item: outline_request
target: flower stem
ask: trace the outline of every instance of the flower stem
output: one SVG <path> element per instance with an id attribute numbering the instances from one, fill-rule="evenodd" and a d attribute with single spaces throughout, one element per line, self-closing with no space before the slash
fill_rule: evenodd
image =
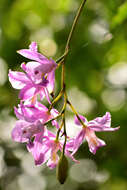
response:
<path id="1" fill-rule="evenodd" d="M 70 31 L 66 44 L 65 49 L 65 53 L 64 51 L 62 62 L 63 62 L 62 65 L 62 78 L 61 79 L 62 87 L 64 87 L 65 83 L 65 59 L 69 52 L 70 44 L 73 34 L 77 24 L 82 11 L 84 6 L 86 2 L 86 0 L 83 0 L 79 8 L 75 17 Z"/>
<path id="2" fill-rule="evenodd" d="M 63 93 L 63 88 L 56 97 L 56 99 L 55 97 L 51 104 L 49 108 L 49 113 L 53 107 L 58 100 L 62 97 Z"/>
<path id="3" fill-rule="evenodd" d="M 70 44 L 74 31 L 76 27 L 76 25 L 80 16 L 81 13 L 86 2 L 86 0 L 83 0 L 78 10 L 73 22 L 69 35 L 66 43 L 65 50 L 64 54 L 59 58 L 56 60 L 56 63 L 60 63 L 63 62 L 68 54 L 70 46 Z"/>
<path id="4" fill-rule="evenodd" d="M 67 97 L 66 91 L 65 76 L 65 60 L 69 52 L 71 40 L 75 29 L 79 19 L 81 13 L 86 2 L 86 0 L 82 0 L 82 2 L 78 10 L 73 22 L 68 38 L 66 44 L 64 53 L 57 61 L 56 59 L 56 63 L 58 63 L 58 68 L 61 64 L 62 65 L 61 80 L 61 90 L 57 97 L 55 98 L 49 108 L 49 112 L 50 111 L 56 102 L 64 95 L 64 105 L 61 112 L 58 117 L 62 116 L 62 122 L 59 129 L 58 129 L 57 133 L 56 140 L 58 140 L 60 132 L 62 128 L 63 127 L 64 127 L 64 131 L 63 133 L 65 137 L 63 148 L 63 150 L 62 154 L 64 155 L 67 138 L 66 129 L 65 114 L 66 106 L 67 102 L 70 106 L 72 110 L 77 117 L 80 122 L 83 126 L 84 128 L 85 126 L 85 125 L 72 105 L 69 101 Z M 51 120 L 47 122 L 53 121 Z"/>
<path id="5" fill-rule="evenodd" d="M 87 127 L 86 126 L 79 116 L 77 112 L 69 100 L 67 100 L 67 104 L 69 105 L 73 112 L 76 116 L 83 127 Z"/>
<path id="6" fill-rule="evenodd" d="M 51 122 L 57 119 L 62 116 L 62 113 L 59 114 L 55 117 L 49 120 L 43 124 L 45 126 L 49 124 Z"/>
<path id="7" fill-rule="evenodd" d="M 86 2 L 86 0 L 83 0 L 78 10 L 72 25 L 71 31 L 70 31 L 66 45 L 65 50 L 66 53 L 67 51 L 68 53 L 70 44 L 75 28 L 81 13 Z"/>
<path id="8" fill-rule="evenodd" d="M 70 46 L 70 43 L 77 23 L 81 13 L 86 2 L 86 0 L 83 0 L 78 10 L 73 22 L 68 38 L 66 44 L 64 53 L 57 61 L 56 59 L 56 63 L 58 63 L 58 68 L 62 63 L 62 67 L 61 82 L 61 90 L 57 97 L 55 98 L 54 99 L 52 103 L 49 108 L 49 112 L 50 111 L 55 103 L 61 98 L 63 94 L 66 90 L 65 89 L 65 59 L 68 54 Z"/>
<path id="9" fill-rule="evenodd" d="M 63 120 L 62 121 L 62 122 L 57 132 L 56 139 L 57 141 L 59 139 L 59 135 L 63 126 L 64 122 L 63 124 Z M 63 114 L 62 113 L 62 118 L 63 118 Z"/>
<path id="10" fill-rule="evenodd" d="M 56 64 L 57 63 L 63 62 L 62 61 L 64 58 L 64 56 L 65 58 L 68 53 L 68 48 L 61 57 L 56 60 Z"/>
<path id="11" fill-rule="evenodd" d="M 63 146 L 63 150 L 62 154 L 64 155 L 66 145 L 67 139 L 66 126 L 65 118 L 65 114 L 64 112 L 63 120 L 64 130 L 64 134 L 65 138 Z"/>

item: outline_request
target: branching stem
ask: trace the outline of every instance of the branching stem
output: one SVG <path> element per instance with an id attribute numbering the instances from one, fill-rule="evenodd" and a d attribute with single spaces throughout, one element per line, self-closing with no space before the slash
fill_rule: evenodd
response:
<path id="1" fill-rule="evenodd" d="M 62 65 L 61 82 L 61 90 L 57 96 L 52 102 L 52 103 L 49 108 L 49 113 L 53 107 L 64 94 L 64 104 L 61 112 L 56 118 L 49 120 L 46 124 L 60 117 L 62 117 L 62 122 L 59 129 L 58 129 L 57 133 L 56 140 L 58 140 L 60 132 L 62 128 L 63 127 L 64 127 L 64 131 L 63 134 L 65 137 L 63 148 L 63 150 L 62 154 L 64 154 L 65 150 L 66 143 L 67 139 L 66 128 L 65 115 L 66 107 L 67 103 L 71 108 L 73 112 L 77 117 L 79 121 L 82 125 L 84 127 L 86 127 L 84 123 L 80 118 L 77 112 L 74 108 L 69 100 L 68 100 L 66 91 L 65 76 L 65 61 L 70 49 L 70 45 L 72 37 L 74 32 L 80 16 L 84 6 L 86 2 L 86 0 L 82 0 L 82 2 L 77 12 L 75 17 L 69 34 L 68 37 L 66 44 L 64 53 L 56 62 L 58 65 L 58 67 Z"/>

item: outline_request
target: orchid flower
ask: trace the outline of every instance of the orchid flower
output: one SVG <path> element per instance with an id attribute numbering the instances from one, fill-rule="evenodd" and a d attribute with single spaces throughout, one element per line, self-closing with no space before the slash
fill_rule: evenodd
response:
<path id="1" fill-rule="evenodd" d="M 34 158 L 35 162 L 36 165 L 40 165 L 45 163 L 46 162 L 47 162 L 47 166 L 51 169 L 55 168 L 58 163 L 59 158 L 58 151 L 62 151 L 63 147 L 63 142 L 60 140 L 56 140 L 56 135 L 51 132 L 47 130 L 45 137 L 42 133 L 37 134 L 35 138 L 33 143 L 31 143 L 27 144 L 28 151 L 31 152 Z M 68 149 L 68 145 L 66 145 L 65 151 L 65 155 L 66 155 L 72 159 L 73 161 L 78 162 L 71 154 Z"/>
<path id="2" fill-rule="evenodd" d="M 44 134 L 44 130 L 46 127 L 44 126 L 47 121 L 57 116 L 58 115 L 58 111 L 57 110 L 53 108 L 49 113 L 48 108 L 45 107 L 45 106 L 38 102 L 37 101 L 35 105 L 28 104 L 30 103 L 28 102 L 25 104 L 22 103 L 18 105 L 18 108 L 15 107 L 15 113 L 19 121 L 17 121 L 15 126 L 13 130 L 12 131 L 12 137 L 14 141 L 21 142 L 27 142 L 31 141 L 32 137 L 34 137 L 39 133 L 41 133 L 42 136 Z M 55 119 L 53 122 L 52 120 L 52 125 L 57 127 L 58 129 L 59 127 L 59 125 Z"/>
<path id="3" fill-rule="evenodd" d="M 34 61 L 29 62 L 26 64 L 21 64 L 21 68 L 26 72 L 18 72 L 9 70 L 9 80 L 14 88 L 19 89 L 21 90 L 19 96 L 20 99 L 25 100 L 30 99 L 30 98 L 35 100 L 36 95 L 39 93 L 42 99 L 45 95 L 48 100 L 50 104 L 49 93 L 53 93 L 54 88 L 55 74 L 55 70 L 57 66 L 57 64 L 51 59 L 46 58 L 46 57 L 41 54 L 37 52 L 37 44 L 34 42 L 32 42 L 28 49 L 23 49 L 18 51 L 18 53 L 29 59 L 31 59 Z"/>
<path id="4" fill-rule="evenodd" d="M 73 151 L 72 155 L 77 151 L 79 147 L 82 143 L 84 139 L 88 142 L 89 149 L 91 153 L 95 154 L 98 148 L 106 145 L 104 141 L 98 138 L 97 137 L 95 133 L 95 132 L 106 131 L 115 131 L 119 129 L 121 127 L 112 128 L 111 125 L 111 116 L 109 112 L 105 112 L 107 113 L 102 117 L 98 117 L 95 119 L 88 122 L 86 118 L 80 115 L 80 119 L 84 122 L 84 125 L 81 130 L 74 139 L 73 144 Z M 77 125 L 81 125 L 81 124 L 77 117 L 75 115 L 75 122 Z"/>
<path id="5" fill-rule="evenodd" d="M 23 120 L 20 120 L 16 121 L 16 124 L 12 131 L 12 138 L 14 141 L 23 143 L 25 143 L 23 142 L 30 143 L 32 138 L 33 137 L 37 134 L 39 133 L 43 134 L 45 129 L 41 122 L 40 121 L 32 122 L 34 123 L 27 122 Z"/>

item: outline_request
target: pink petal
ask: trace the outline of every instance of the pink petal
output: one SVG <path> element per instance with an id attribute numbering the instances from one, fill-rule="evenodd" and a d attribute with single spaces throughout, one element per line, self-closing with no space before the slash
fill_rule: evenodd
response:
<path id="1" fill-rule="evenodd" d="M 50 112 L 51 114 L 51 119 L 57 117 L 59 113 L 56 109 L 53 108 Z M 59 129 L 59 125 L 57 121 L 55 120 L 53 120 L 52 123 L 52 125 L 56 127 L 58 129 Z"/>
<path id="2" fill-rule="evenodd" d="M 53 107 L 50 112 L 53 117 L 57 117 L 59 114 L 58 110 L 54 109 Z"/>
<path id="3" fill-rule="evenodd" d="M 108 127 L 112 126 L 111 125 L 111 116 L 109 112 L 105 112 L 107 113 L 102 117 L 97 117 L 97 118 L 92 121 L 94 121 L 101 125 L 106 125 Z"/>
<path id="4" fill-rule="evenodd" d="M 35 105 L 35 107 L 44 112 L 48 112 L 48 108 L 44 105 L 37 101 Z"/>
<path id="5" fill-rule="evenodd" d="M 21 67 L 26 73 L 26 64 L 24 63 L 22 63 L 21 66 Z"/>
<path id="6" fill-rule="evenodd" d="M 59 142 L 57 142 L 53 140 L 51 141 L 50 141 L 51 155 L 49 160 L 47 164 L 47 166 L 51 168 L 51 169 L 55 168 L 58 162 L 59 158 L 58 154 L 57 156 L 57 152 L 59 149 Z"/>
<path id="7" fill-rule="evenodd" d="M 36 93 L 36 89 L 35 86 L 31 85 L 33 84 L 28 84 L 30 85 L 26 85 L 23 89 L 21 89 L 19 96 L 20 99 L 25 100 L 32 98 Z"/>
<path id="8" fill-rule="evenodd" d="M 69 141 L 66 142 L 66 146 L 67 150 L 72 152 L 73 150 L 75 138 L 69 138 Z"/>
<path id="9" fill-rule="evenodd" d="M 109 112 L 105 112 L 107 113 L 102 117 L 99 117 L 89 122 L 88 121 L 88 125 L 89 129 L 96 131 L 114 131 L 119 129 L 119 127 L 113 128 L 111 128 L 111 116 Z"/>
<path id="10" fill-rule="evenodd" d="M 27 74 L 31 77 L 33 81 L 36 81 L 37 80 L 41 82 L 43 78 L 43 77 L 46 73 L 50 73 L 54 68 L 54 64 L 53 66 L 52 62 L 47 62 L 46 64 L 42 63 L 44 64 L 38 62 L 30 61 L 32 62 L 28 62 L 25 66 L 23 64 L 22 66 L 25 71 L 26 73 L 27 71 Z"/>
<path id="11" fill-rule="evenodd" d="M 106 145 L 104 141 L 96 137 L 95 132 L 87 128 L 86 129 L 85 138 L 88 143 L 90 152 L 94 154 L 96 154 L 96 152 L 98 149 L 99 148 Z"/>
<path id="12" fill-rule="evenodd" d="M 104 131 L 110 131 L 108 132 L 112 131 L 110 132 L 115 131 L 120 129 L 120 126 L 114 128 L 110 127 L 111 128 L 102 126 L 96 124 L 93 124 L 89 126 L 88 124 L 88 128 L 92 130 L 97 132 Z"/>
<path id="13" fill-rule="evenodd" d="M 50 169 L 54 169 L 57 165 L 58 163 L 59 157 L 60 156 L 56 155 L 56 160 L 55 161 L 50 158 L 47 163 L 47 165 Z"/>
<path id="14" fill-rule="evenodd" d="M 39 109 L 32 105 L 23 105 L 22 103 L 21 108 L 21 110 L 25 120 L 29 122 L 33 122 L 39 119 L 41 119 L 42 123 L 46 122 L 47 121 L 49 117 L 49 113 L 41 110 L 42 109 Z"/>
<path id="15" fill-rule="evenodd" d="M 72 155 L 74 155 L 75 154 L 82 143 L 84 139 L 85 135 L 85 129 L 83 128 L 78 134 L 75 138 L 74 141 L 73 150 Z"/>
<path id="16" fill-rule="evenodd" d="M 51 103 L 48 90 L 46 89 L 48 88 L 44 88 L 43 92 L 45 96 L 49 103 L 50 105 Z"/>
<path id="17" fill-rule="evenodd" d="M 19 107 L 18 108 L 14 107 L 14 111 L 17 118 L 21 120 L 24 120 L 24 117 L 21 110 L 20 104 L 18 105 Z"/>
<path id="18" fill-rule="evenodd" d="M 17 72 L 9 70 L 9 75 L 8 73 L 10 83 L 12 84 L 13 88 L 20 89 L 22 89 L 26 84 L 30 83 L 30 81 L 28 77 L 23 73 L 21 72 Z"/>
<path id="19" fill-rule="evenodd" d="M 13 140 L 17 141 L 18 142 L 28 142 L 34 135 L 40 133 L 40 131 L 43 135 L 44 131 L 44 127 L 40 121 L 35 122 L 33 123 L 27 122 L 23 120 L 20 120 L 16 122 L 16 125 L 12 132 L 12 136 Z"/>
<path id="20" fill-rule="evenodd" d="M 26 142 L 28 142 L 28 138 L 29 134 L 28 133 L 24 135 L 23 132 L 23 130 L 27 128 L 29 125 L 29 123 L 21 120 L 20 120 L 16 122 L 16 125 L 13 129 L 11 135 L 13 140 L 17 142 L 23 142 L 21 143 Z"/>
<path id="21" fill-rule="evenodd" d="M 23 105 L 22 101 L 18 106 L 18 110 L 17 108 L 13 108 L 15 109 L 15 113 L 18 119 L 26 120 L 26 121 L 30 122 L 34 122 L 38 120 L 41 120 L 42 125 L 43 124 L 52 118 L 53 118 L 53 117 L 49 111 L 48 113 L 48 108 L 47 108 L 42 104 L 36 101 L 34 105 L 30 103 L 32 102 L 29 101 L 27 103 L 26 101 Z"/>
<path id="22" fill-rule="evenodd" d="M 29 49 L 22 49 L 18 51 L 17 52 L 23 56 L 27 58 L 38 62 L 44 64 L 49 64 L 49 63 L 54 66 L 56 67 L 58 65 L 51 59 L 46 58 L 44 55 L 43 55 L 37 52 L 37 46 L 36 42 L 32 42 L 29 47 Z"/>
<path id="23" fill-rule="evenodd" d="M 28 62 L 24 67 L 23 65 L 23 68 L 25 71 L 29 76 L 32 80 L 32 81 L 36 81 L 35 82 L 37 81 L 39 84 L 42 80 L 42 73 L 39 68 L 38 70 L 38 68 L 41 64 L 38 62 L 30 61 L 32 62 Z"/>
<path id="24" fill-rule="evenodd" d="M 79 114 L 80 119 L 86 124 L 87 124 L 87 120 L 84 116 L 80 115 Z M 75 115 L 75 120 L 74 118 L 75 124 L 80 125 L 81 125 L 81 124 L 77 117 Z"/>
<path id="25" fill-rule="evenodd" d="M 32 51 L 29 49 L 24 49 L 17 51 L 19 54 L 27 58 L 38 62 L 42 62 L 46 60 L 44 59 L 48 59 L 46 57 L 39 53 L 34 51 Z"/>
<path id="26" fill-rule="evenodd" d="M 60 126 L 59 125 L 57 121 L 55 120 L 53 120 L 52 123 L 52 125 L 56 127 L 58 130 Z"/>
<path id="27" fill-rule="evenodd" d="M 37 43 L 35 42 L 31 42 L 30 46 L 29 44 L 29 49 L 32 51 L 37 52 Z"/>
<path id="28" fill-rule="evenodd" d="M 73 155 L 67 150 L 65 148 L 65 154 L 75 162 L 77 163 L 81 163 L 79 161 L 75 159 Z"/>
<path id="29" fill-rule="evenodd" d="M 55 66 L 54 62 L 50 62 L 52 61 L 46 59 L 44 63 L 44 60 L 43 63 L 32 61 L 27 63 L 26 66 L 27 71 L 31 72 L 35 71 L 33 72 L 37 71 L 44 74 L 47 73 L 51 72 L 54 68 Z"/>
<path id="30" fill-rule="evenodd" d="M 43 133 L 38 133 L 40 134 L 37 134 L 34 140 L 34 144 L 32 148 L 29 148 L 29 143 L 27 146 L 28 150 L 32 152 L 35 162 L 35 165 L 42 165 L 40 164 L 44 163 L 45 159 L 45 154 L 43 152 L 43 140 L 42 142 L 43 137 Z"/>
<path id="31" fill-rule="evenodd" d="M 54 91 L 55 83 L 55 70 L 52 70 L 48 75 L 47 80 L 50 82 L 47 84 L 47 88 L 50 94 Z"/>

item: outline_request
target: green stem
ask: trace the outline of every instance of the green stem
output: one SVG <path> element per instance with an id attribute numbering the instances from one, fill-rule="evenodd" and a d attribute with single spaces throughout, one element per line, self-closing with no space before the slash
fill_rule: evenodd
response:
<path id="1" fill-rule="evenodd" d="M 63 120 L 62 118 L 62 122 L 57 132 L 56 137 L 56 142 L 59 138 L 59 135 L 64 123 L 63 124 Z M 63 115 L 62 113 L 62 117 L 63 119 Z"/>
<path id="2" fill-rule="evenodd" d="M 66 130 L 65 115 L 66 104 L 68 103 L 71 107 L 73 112 L 75 113 L 81 124 L 85 127 L 85 125 L 78 115 L 78 114 L 72 105 L 67 99 L 66 89 L 65 80 L 65 61 L 66 57 L 68 54 L 70 46 L 70 43 L 77 23 L 81 13 L 86 2 L 86 0 L 83 0 L 78 10 L 74 20 L 72 26 L 71 30 L 69 34 L 65 48 L 65 51 L 63 55 L 58 61 L 61 63 L 62 63 L 62 67 L 61 82 L 61 88 L 63 92 L 64 96 L 64 104 L 65 106 L 63 111 L 63 115 L 62 119 L 64 127 L 64 133 L 65 139 L 63 147 L 63 150 L 62 154 L 64 155 L 65 149 L 67 138 Z M 58 134 L 60 133 L 59 131 Z"/>
<path id="3" fill-rule="evenodd" d="M 78 114 L 70 102 L 68 101 L 66 92 L 65 77 L 65 61 L 66 57 L 68 54 L 70 46 L 70 43 L 77 23 L 81 13 L 86 2 L 86 0 L 83 0 L 79 8 L 75 17 L 69 34 L 65 48 L 65 50 L 64 54 L 55 62 L 58 63 L 58 67 L 62 64 L 61 82 L 61 90 L 57 97 L 55 98 L 49 108 L 49 112 L 51 110 L 54 105 L 62 96 L 64 93 L 64 105 L 62 109 L 62 111 L 57 117 L 57 118 L 61 116 L 62 116 L 62 123 L 60 127 L 57 132 L 56 140 L 58 140 L 60 131 L 61 131 L 63 125 L 64 127 L 64 132 L 63 134 L 65 135 L 65 139 L 63 147 L 63 151 L 62 153 L 64 154 L 67 138 L 66 129 L 65 116 L 66 104 L 68 103 L 80 122 L 84 127 L 86 127 L 82 120 L 80 118 Z M 53 119 L 49 121 L 46 124 L 52 121 Z"/>
<path id="4" fill-rule="evenodd" d="M 49 111 L 50 111 L 55 103 L 60 99 L 63 94 L 63 90 L 65 86 L 65 65 L 64 67 L 65 63 L 65 59 L 68 54 L 69 50 L 70 43 L 77 23 L 81 13 L 86 2 L 86 0 L 83 0 L 78 10 L 73 22 L 69 35 L 67 41 L 65 48 L 65 51 L 63 55 L 57 60 L 56 59 L 56 63 L 60 63 L 59 64 L 58 66 L 62 64 L 62 70 L 61 83 L 62 89 L 60 93 L 58 95 L 53 101 L 49 109 Z"/>
<path id="5" fill-rule="evenodd" d="M 49 113 L 57 101 L 61 98 L 63 94 L 63 90 L 61 90 L 54 100 L 53 99 L 52 103 L 49 108 Z"/>
<path id="6" fill-rule="evenodd" d="M 80 16 L 84 6 L 86 2 L 86 0 L 83 0 L 79 8 L 75 17 L 70 31 L 66 44 L 65 48 L 65 52 L 62 60 L 63 61 L 62 68 L 62 80 L 61 78 L 62 82 L 61 81 L 63 88 L 65 84 L 65 65 L 64 67 L 65 63 L 65 59 L 68 54 L 70 46 L 70 43 L 75 29 Z"/>
<path id="7" fill-rule="evenodd" d="M 64 155 L 65 149 L 66 144 L 67 140 L 66 125 L 65 118 L 65 114 L 67 102 L 67 98 L 66 89 L 65 87 L 64 96 L 64 111 L 62 121 L 63 121 L 64 131 L 63 133 L 65 138 L 63 148 L 62 154 Z"/>
<path id="8" fill-rule="evenodd" d="M 86 2 L 86 0 L 83 0 L 78 10 L 72 25 L 71 31 L 70 31 L 66 45 L 65 50 L 65 52 L 69 50 L 70 43 L 75 29 L 77 23 L 81 13 Z"/>
<path id="9" fill-rule="evenodd" d="M 64 93 L 65 91 L 65 65 L 63 61 L 62 67 L 61 80 L 61 88 L 64 89 Z"/>
<path id="10" fill-rule="evenodd" d="M 70 102 L 71 101 L 67 100 L 67 104 L 69 105 L 73 112 L 76 116 L 83 127 L 87 127 L 86 126 L 82 120 L 80 118 L 77 112 L 73 106 Z"/>
<path id="11" fill-rule="evenodd" d="M 70 46 L 70 43 L 75 29 L 79 18 L 84 6 L 86 2 L 86 0 L 83 0 L 78 10 L 73 22 L 69 35 L 66 43 L 65 50 L 64 54 L 62 56 L 56 60 L 56 63 L 59 63 L 65 60 L 65 58 L 68 54 Z"/>
<path id="12" fill-rule="evenodd" d="M 66 56 L 68 53 L 68 48 L 61 57 L 56 60 L 56 64 L 57 63 L 63 62 L 62 61 Z"/>
<path id="13" fill-rule="evenodd" d="M 65 117 L 65 113 L 64 112 L 63 121 L 64 129 L 64 133 L 63 133 L 65 137 L 63 148 L 63 150 L 62 154 L 64 155 L 66 144 L 67 140 L 66 127 Z"/>
<path id="14" fill-rule="evenodd" d="M 47 125 L 54 120 L 59 119 L 57 118 L 61 117 L 62 113 L 59 114 L 55 117 L 49 120 L 43 124 L 44 126 Z"/>

